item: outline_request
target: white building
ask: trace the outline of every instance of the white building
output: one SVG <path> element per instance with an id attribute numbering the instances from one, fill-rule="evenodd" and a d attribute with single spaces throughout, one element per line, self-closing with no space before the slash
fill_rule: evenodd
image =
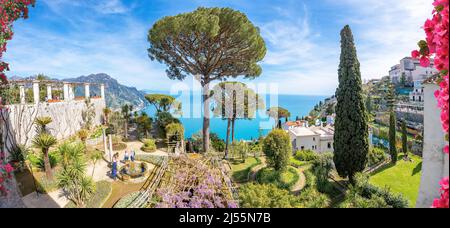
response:
<path id="1" fill-rule="evenodd" d="M 400 64 L 393 66 L 389 72 L 389 76 L 391 80 L 395 85 L 401 82 L 401 78 L 404 73 L 406 81 L 411 83 L 415 81 L 422 81 L 438 72 L 434 67 L 433 61 L 432 60 L 430 66 L 426 67 L 420 66 L 420 62 L 418 59 L 414 59 L 410 57 L 406 57 L 400 60 Z"/>
<path id="2" fill-rule="evenodd" d="M 414 81 L 414 88 L 412 92 L 411 91 L 409 95 L 410 97 L 410 102 L 424 102 L 424 88 L 422 85 L 422 81 L 420 80 L 416 80 L 418 81 Z"/>
<path id="3" fill-rule="evenodd" d="M 317 127 L 293 126 L 286 129 L 290 136 L 294 152 L 300 150 L 310 150 L 314 151 L 318 153 L 333 152 L 334 150 L 333 146 L 334 128 L 329 126 L 323 127 Z"/>

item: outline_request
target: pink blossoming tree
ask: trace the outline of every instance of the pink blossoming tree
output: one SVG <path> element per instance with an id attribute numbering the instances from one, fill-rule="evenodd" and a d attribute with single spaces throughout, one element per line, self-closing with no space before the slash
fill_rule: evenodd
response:
<path id="1" fill-rule="evenodd" d="M 446 138 L 448 142 L 449 124 L 449 0 L 435 0 L 433 4 L 434 8 L 432 15 L 432 19 L 427 19 L 423 27 L 426 34 L 426 40 L 419 41 L 419 50 L 412 51 L 412 58 L 420 58 L 420 64 L 425 67 L 430 64 L 430 58 L 434 57 L 434 63 L 436 68 L 440 73 L 437 82 L 440 88 L 440 89 L 435 92 L 435 96 L 438 102 L 438 105 L 441 110 L 441 120 L 443 129 L 446 134 Z M 441 198 L 434 200 L 432 207 L 437 208 L 449 208 L 449 178 L 447 177 L 440 181 L 441 189 L 440 188 Z M 448 144 L 443 148 L 444 153 L 449 153 L 449 146 Z"/>

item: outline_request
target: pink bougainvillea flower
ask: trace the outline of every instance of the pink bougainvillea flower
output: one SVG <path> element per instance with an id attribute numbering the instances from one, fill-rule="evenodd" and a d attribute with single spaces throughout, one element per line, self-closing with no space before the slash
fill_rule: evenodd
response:
<path id="1" fill-rule="evenodd" d="M 420 57 L 420 52 L 418 50 L 414 50 L 414 52 L 413 50 L 411 54 L 412 58 L 414 58 L 416 59 Z"/>

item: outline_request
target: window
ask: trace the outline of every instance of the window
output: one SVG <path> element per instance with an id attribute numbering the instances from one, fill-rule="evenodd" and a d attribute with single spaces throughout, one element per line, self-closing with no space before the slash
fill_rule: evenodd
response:
<path id="1" fill-rule="evenodd" d="M 313 141 L 316 141 L 315 138 L 316 137 L 313 137 Z"/>
<path id="2" fill-rule="evenodd" d="M 329 141 L 327 146 L 329 150 L 330 148 L 331 150 L 331 143 Z"/>
<path id="3" fill-rule="evenodd" d="M 301 146 L 301 150 L 304 150 L 304 146 Z"/>

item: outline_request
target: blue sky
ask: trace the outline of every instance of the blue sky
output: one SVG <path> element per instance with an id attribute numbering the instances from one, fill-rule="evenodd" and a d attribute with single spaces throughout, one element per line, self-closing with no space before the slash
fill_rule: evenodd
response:
<path id="1" fill-rule="evenodd" d="M 75 77 L 95 73 L 107 73 L 122 83 L 142 89 L 157 90 L 169 90 L 174 81 L 169 80 L 165 74 L 165 66 L 156 62 L 151 62 L 147 55 L 147 33 L 155 21 L 163 17 L 191 11 L 200 6 L 221 6 L 231 7 L 245 13 L 255 25 L 259 27 L 268 47 L 268 52 L 262 64 L 263 74 L 254 83 L 277 83 L 280 93 L 289 94 L 318 95 L 330 95 L 334 93 L 337 85 L 337 70 L 340 52 L 339 35 L 340 29 L 348 23 L 352 28 L 361 65 L 363 79 L 378 78 L 388 74 L 389 68 L 416 48 L 416 42 L 425 36 L 421 27 L 432 10 L 431 0 L 316 0 L 128 0 L 38 0 L 35 8 L 31 9 L 29 19 L 16 22 L 14 26 L 15 38 L 9 43 L 5 59 L 10 64 L 11 70 L 8 75 L 28 76 L 42 73 L 57 78 Z"/>

